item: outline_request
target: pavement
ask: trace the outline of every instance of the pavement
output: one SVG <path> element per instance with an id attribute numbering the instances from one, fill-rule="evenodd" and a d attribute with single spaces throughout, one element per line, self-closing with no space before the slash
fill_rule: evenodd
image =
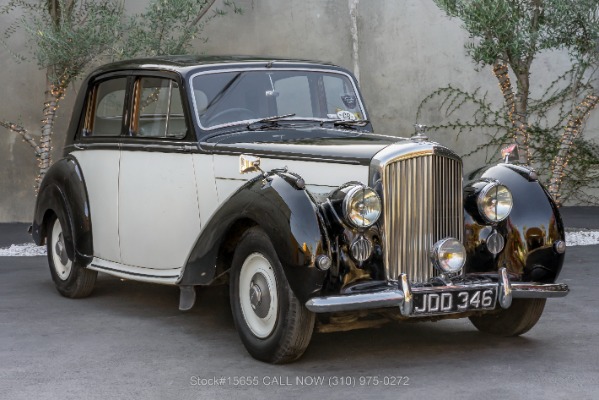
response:
<path id="1" fill-rule="evenodd" d="M 599 207 L 593 206 L 572 206 L 568 207 L 564 207 L 560 208 L 560 212 L 564 224 L 566 228 L 593 229 L 599 229 Z"/>
<path id="2" fill-rule="evenodd" d="M 28 231 L 30 224 L 26 223 L 0 223 L 0 248 L 7 247 L 13 244 L 19 244 L 31 242 L 33 241 Z"/>
<path id="3" fill-rule="evenodd" d="M 572 292 L 565 298 L 548 300 L 543 317 L 531 331 L 519 338 L 502 338 L 480 334 L 466 319 L 416 323 L 393 323 L 381 328 L 331 333 L 315 333 L 306 354 L 296 363 L 278 366 L 258 362 L 247 354 L 235 330 L 224 286 L 199 290 L 196 307 L 189 312 L 177 311 L 178 290 L 174 287 L 134 282 L 100 274 L 94 292 L 89 298 L 74 300 L 61 297 L 54 288 L 45 257 L 0 257 L 0 398 L 5 399 L 247 399 L 314 398 L 339 399 L 355 398 L 390 399 L 414 398 L 473 399 L 596 399 L 599 392 L 599 308 L 597 262 L 599 245 L 569 247 L 560 280 L 570 286 Z M 599 209 L 573 207 L 563 211 L 566 226 L 587 229 L 599 228 Z M 27 224 L 1 224 L 0 229 L 0 247 L 27 241 Z"/>

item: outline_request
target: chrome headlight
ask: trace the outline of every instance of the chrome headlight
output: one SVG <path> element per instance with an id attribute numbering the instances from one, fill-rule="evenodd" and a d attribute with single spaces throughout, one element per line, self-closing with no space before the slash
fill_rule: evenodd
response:
<path id="1" fill-rule="evenodd" d="M 454 238 L 446 238 L 435 243 L 431 252 L 431 259 L 435 267 L 442 273 L 458 273 L 463 267 L 466 260 L 466 252 L 465 248 L 461 242 Z"/>
<path id="2" fill-rule="evenodd" d="M 374 190 L 365 186 L 355 186 L 348 191 L 343 202 L 343 212 L 346 219 L 350 224 L 357 228 L 366 228 L 372 226 L 380 218 L 382 206 L 380 198 Z"/>
<path id="3" fill-rule="evenodd" d="M 507 218 L 511 211 L 513 204 L 512 194 L 507 187 L 496 182 L 491 182 L 484 186 L 477 198 L 477 203 L 480 214 L 488 223 L 496 223 L 502 221 Z"/>

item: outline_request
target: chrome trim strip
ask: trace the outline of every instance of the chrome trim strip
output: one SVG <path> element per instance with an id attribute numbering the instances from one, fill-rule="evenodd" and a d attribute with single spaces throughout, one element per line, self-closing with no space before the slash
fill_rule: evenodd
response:
<path id="1" fill-rule="evenodd" d="M 133 272 L 125 271 L 98 265 L 91 262 L 89 269 L 96 270 L 102 272 L 114 272 L 127 275 L 133 276 L 150 278 L 165 279 L 173 279 L 178 278 L 178 275 L 159 275 L 145 274 Z"/>
<path id="2" fill-rule="evenodd" d="M 378 292 L 353 294 L 351 295 L 338 295 L 318 297 L 314 297 L 306 302 L 306 307 L 311 311 L 317 313 L 336 312 L 341 311 L 358 310 L 398 306 L 399 304 L 403 303 L 404 297 L 404 293 L 400 290 L 385 290 Z"/>
<path id="3" fill-rule="evenodd" d="M 512 294 L 513 298 L 549 298 L 564 297 L 569 293 L 569 289 L 567 285 L 562 283 L 545 284 L 535 283 L 511 283 L 512 289 Z"/>
<path id="4" fill-rule="evenodd" d="M 371 167 L 371 178 L 370 182 L 371 186 L 376 182 L 372 179 L 377 175 L 382 176 L 384 167 L 390 163 L 410 158 L 427 155 L 436 154 L 446 157 L 455 159 L 457 161 L 461 161 L 459 156 L 436 142 L 424 142 L 420 141 L 406 140 L 406 141 L 390 145 L 383 149 L 373 157 Z"/>

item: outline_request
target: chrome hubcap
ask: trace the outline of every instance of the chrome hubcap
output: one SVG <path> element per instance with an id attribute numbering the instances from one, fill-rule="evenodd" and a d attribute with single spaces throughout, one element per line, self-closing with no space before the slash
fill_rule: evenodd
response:
<path id="1" fill-rule="evenodd" d="M 250 303 L 252 308 L 256 315 L 260 318 L 265 318 L 267 315 L 270 308 L 270 294 L 267 281 L 265 277 L 260 273 L 256 273 L 252 278 L 250 285 Z"/>
<path id="2" fill-rule="evenodd" d="M 57 218 L 52 229 L 51 239 L 52 249 L 52 259 L 54 268 L 58 277 L 62 280 L 66 280 L 70 275 L 72 268 L 72 261 L 68 258 L 61 224 Z"/>
<path id="3" fill-rule="evenodd" d="M 61 264 L 66 265 L 68 262 L 68 257 L 66 253 L 66 249 L 65 247 L 64 240 L 62 232 L 61 232 L 58 237 L 58 241 L 56 243 L 55 250 L 56 254 L 60 257 Z"/>

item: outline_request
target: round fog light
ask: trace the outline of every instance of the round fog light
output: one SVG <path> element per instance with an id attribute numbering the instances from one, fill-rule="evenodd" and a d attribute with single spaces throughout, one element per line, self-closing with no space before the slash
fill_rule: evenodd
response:
<path id="1" fill-rule="evenodd" d="M 466 260 L 466 250 L 461 242 L 454 238 L 446 238 L 435 243 L 431 252 L 431 258 L 434 265 L 441 273 L 458 273 L 463 267 Z"/>

